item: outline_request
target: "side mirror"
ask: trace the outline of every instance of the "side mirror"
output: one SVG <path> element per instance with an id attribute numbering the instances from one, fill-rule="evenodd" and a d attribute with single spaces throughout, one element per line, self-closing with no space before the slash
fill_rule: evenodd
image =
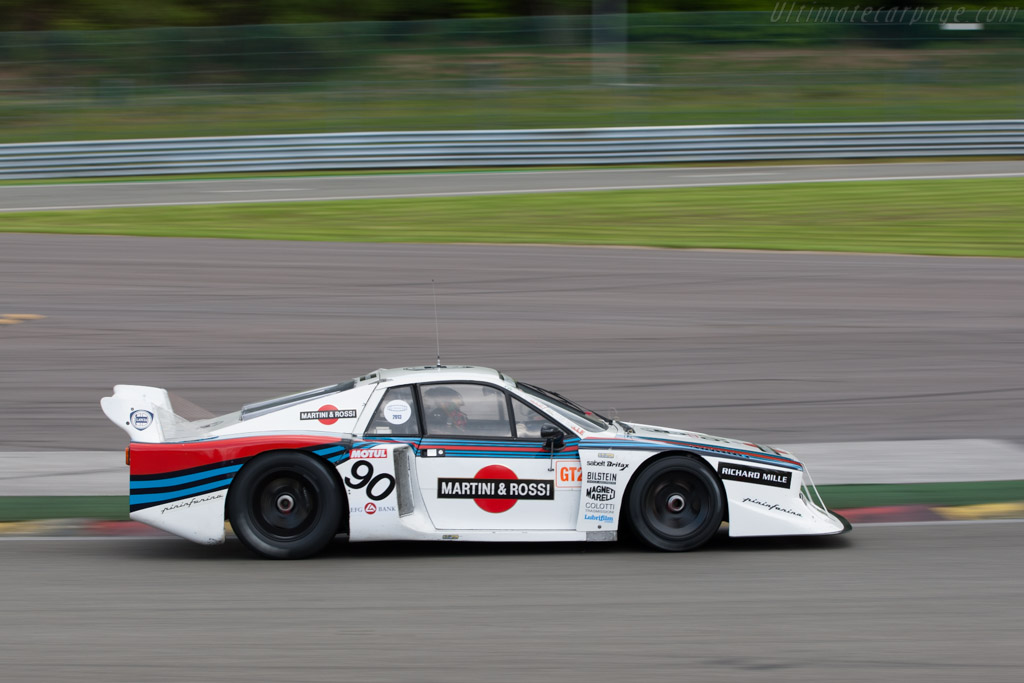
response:
<path id="1" fill-rule="evenodd" d="M 545 441 L 545 448 L 552 450 L 560 450 L 564 445 L 564 432 L 556 426 L 549 424 L 544 424 L 541 429 L 540 435 Z"/>

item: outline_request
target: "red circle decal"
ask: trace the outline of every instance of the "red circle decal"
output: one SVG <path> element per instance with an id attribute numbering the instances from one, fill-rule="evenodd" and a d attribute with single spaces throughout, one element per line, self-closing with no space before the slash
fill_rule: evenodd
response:
<path id="1" fill-rule="evenodd" d="M 364 510 L 366 514 L 371 515 L 377 511 L 377 507 L 374 503 L 370 502 L 365 505 Z"/>
<path id="2" fill-rule="evenodd" d="M 337 409 L 336 406 L 329 404 L 319 407 L 319 412 L 329 412 L 336 413 Z M 328 425 L 332 425 L 336 423 L 339 418 L 322 418 L 318 420 L 321 424 Z"/>
<path id="3" fill-rule="evenodd" d="M 492 513 L 502 513 L 512 508 L 518 502 L 513 498 L 492 499 L 478 498 L 473 500 L 482 510 Z M 485 479 L 516 480 L 517 476 L 512 470 L 502 465 L 489 465 L 477 472 L 474 479 Z"/>

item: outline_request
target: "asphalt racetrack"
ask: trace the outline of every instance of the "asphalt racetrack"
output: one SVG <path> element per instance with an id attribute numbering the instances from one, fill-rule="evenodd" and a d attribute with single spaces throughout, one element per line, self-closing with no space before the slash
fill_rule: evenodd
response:
<path id="1" fill-rule="evenodd" d="M 87 184 L 48 183 L 32 185 L 0 185 L 0 212 L 116 207 L 314 201 L 375 198 L 453 196 L 629 189 L 874 180 L 1017 177 L 1024 176 L 1024 161 L 1003 161 L 934 161 L 889 163 L 815 164 L 787 166 L 691 166 L 681 167 L 426 173 L 324 176 L 298 176 L 146 182 L 135 181 Z"/>
<path id="2" fill-rule="evenodd" d="M 861 527 L 842 537 L 731 540 L 721 535 L 706 549 L 690 554 L 661 554 L 618 545 L 551 545 L 337 544 L 323 557 L 298 563 L 252 560 L 235 540 L 218 547 L 200 547 L 181 540 L 0 539 L 3 638 L 0 642 L 0 670 L 7 681 L 436 681 L 446 683 L 486 681 L 905 681 L 909 682 L 1018 681 L 1024 663 L 1021 523 Z"/>
<path id="3" fill-rule="evenodd" d="M 116 382 L 164 386 L 219 414 L 244 403 L 341 380 L 381 366 L 433 364 L 436 351 L 431 280 L 436 281 L 442 360 L 495 366 L 629 419 L 784 443 L 979 437 L 1024 441 L 1021 342 L 1024 338 L 1024 268 L 1019 260 L 532 246 L 341 244 L 0 234 L 0 312 L 46 316 L 0 327 L 0 444 L 4 450 L 118 450 L 127 440 L 100 412 L 98 401 Z M 0 678 L 12 681 L 647 681 L 1019 681 L 1024 659 L 1021 523 L 858 527 L 846 536 L 808 539 L 716 539 L 701 552 L 674 556 L 613 545 L 336 544 L 323 558 L 287 563 L 253 560 L 236 541 L 209 549 L 175 539 L 0 539 Z"/>
<path id="4" fill-rule="evenodd" d="M 358 244 L 0 234 L 0 313 L 45 314 L 46 318 L 0 326 L 0 450 L 121 450 L 127 437 L 100 412 L 99 401 L 117 383 L 162 386 L 217 415 L 237 410 L 242 404 L 344 380 L 383 366 L 434 365 L 436 349 L 431 279 L 436 281 L 442 362 L 493 366 L 627 419 L 782 444 L 915 439 L 997 438 L 1024 441 L 1021 343 L 1024 339 L 1024 265 L 1020 260 L 843 254 L 728 252 L 539 246 Z"/>

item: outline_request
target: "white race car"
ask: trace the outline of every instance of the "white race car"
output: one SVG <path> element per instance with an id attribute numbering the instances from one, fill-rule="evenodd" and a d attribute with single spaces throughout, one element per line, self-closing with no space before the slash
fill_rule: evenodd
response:
<path id="1" fill-rule="evenodd" d="M 693 432 L 624 422 L 603 417 L 556 393 L 481 367 L 427 366 L 376 371 L 347 382 L 245 406 L 238 412 L 203 420 L 187 420 L 175 413 L 169 393 L 160 388 L 120 385 L 100 403 L 105 414 L 132 437 L 125 456 L 130 464 L 130 517 L 203 545 L 225 541 L 225 519 L 245 546 L 266 558 L 303 558 L 319 552 L 339 533 L 352 541 L 405 540 L 488 541 L 612 541 L 625 529 L 650 546 L 665 551 L 691 551 L 708 541 L 726 520 L 730 536 L 809 535 L 838 534 L 850 528 L 844 519 L 826 509 L 804 465 L 788 453 L 766 446 Z"/>

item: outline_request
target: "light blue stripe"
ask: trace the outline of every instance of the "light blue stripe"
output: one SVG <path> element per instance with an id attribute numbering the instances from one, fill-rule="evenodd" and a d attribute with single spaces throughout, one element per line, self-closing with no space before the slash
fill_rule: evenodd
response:
<path id="1" fill-rule="evenodd" d="M 474 445 L 481 446 L 506 447 L 510 446 L 527 448 L 533 443 L 540 444 L 536 447 L 541 447 L 543 440 L 537 439 L 512 439 L 499 441 L 489 440 L 480 440 L 471 438 L 459 439 L 432 437 L 402 439 L 397 437 L 379 437 L 376 441 L 355 443 L 354 448 L 362 448 L 376 444 L 400 443 L 420 448 L 431 447 L 440 447 L 462 445 Z M 566 447 L 579 444 L 581 440 L 577 438 L 565 438 Z"/>
<path id="2" fill-rule="evenodd" d="M 729 459 L 744 459 L 799 471 L 803 469 L 800 465 L 794 463 L 779 461 L 763 455 L 739 451 L 725 446 L 719 447 L 688 442 L 664 441 L 610 441 L 588 440 L 581 445 L 585 448 L 596 448 L 630 450 L 656 450 L 665 446 L 674 447 L 685 447 L 707 452 L 709 455 Z M 724 454 L 721 450 L 730 450 Z"/>
<path id="3" fill-rule="evenodd" d="M 442 457 L 447 458 L 469 457 L 472 458 L 490 458 L 499 459 L 503 458 L 538 459 L 547 459 L 552 456 L 548 453 L 530 454 L 499 452 L 488 451 L 482 452 L 460 451 L 456 453 L 447 453 Z M 579 459 L 579 452 L 557 452 L 553 455 L 555 459 Z"/>
<path id="4" fill-rule="evenodd" d="M 484 453 L 486 454 L 472 454 L 460 453 L 456 455 L 445 455 L 444 458 L 457 458 L 461 457 L 478 458 L 507 459 L 547 459 L 551 456 L 547 454 L 540 455 L 504 454 Z M 555 459 L 578 459 L 578 455 L 560 454 L 555 454 Z"/>
<path id="5" fill-rule="evenodd" d="M 129 501 L 130 505 L 156 504 L 161 502 L 185 498 L 223 488 L 225 488 L 231 483 L 231 479 L 229 478 L 191 488 L 169 492 L 164 492 L 156 494 L 132 494 Z"/>
<path id="6" fill-rule="evenodd" d="M 529 449 L 529 447 L 538 447 L 545 442 L 537 439 L 527 439 L 524 441 L 516 441 L 514 438 L 507 441 L 485 441 L 481 439 L 470 438 L 464 439 L 434 438 L 426 438 L 419 442 L 422 450 L 426 447 L 445 447 L 461 445 L 476 445 L 485 447 L 489 446 L 496 447 L 500 446 L 507 447 L 517 447 L 517 449 Z M 538 446 L 531 446 L 529 440 L 537 440 Z"/>
<path id="7" fill-rule="evenodd" d="M 332 454 L 341 451 L 343 451 L 348 447 L 344 445 L 337 445 L 313 451 L 317 455 L 323 456 Z"/>
<path id="8" fill-rule="evenodd" d="M 442 441 L 430 439 L 424 439 L 420 444 L 420 448 L 435 447 L 447 448 L 466 447 L 495 448 L 544 448 L 544 441 L 540 440 L 515 440 L 499 442 L 470 440 Z M 575 446 L 579 442 L 572 442 L 566 441 L 564 446 Z"/>
<path id="9" fill-rule="evenodd" d="M 132 491 L 136 490 L 168 487 L 175 486 L 236 472 L 241 468 L 241 464 L 233 466 L 223 467 L 192 474 L 155 480 L 133 481 L 129 484 Z"/>

